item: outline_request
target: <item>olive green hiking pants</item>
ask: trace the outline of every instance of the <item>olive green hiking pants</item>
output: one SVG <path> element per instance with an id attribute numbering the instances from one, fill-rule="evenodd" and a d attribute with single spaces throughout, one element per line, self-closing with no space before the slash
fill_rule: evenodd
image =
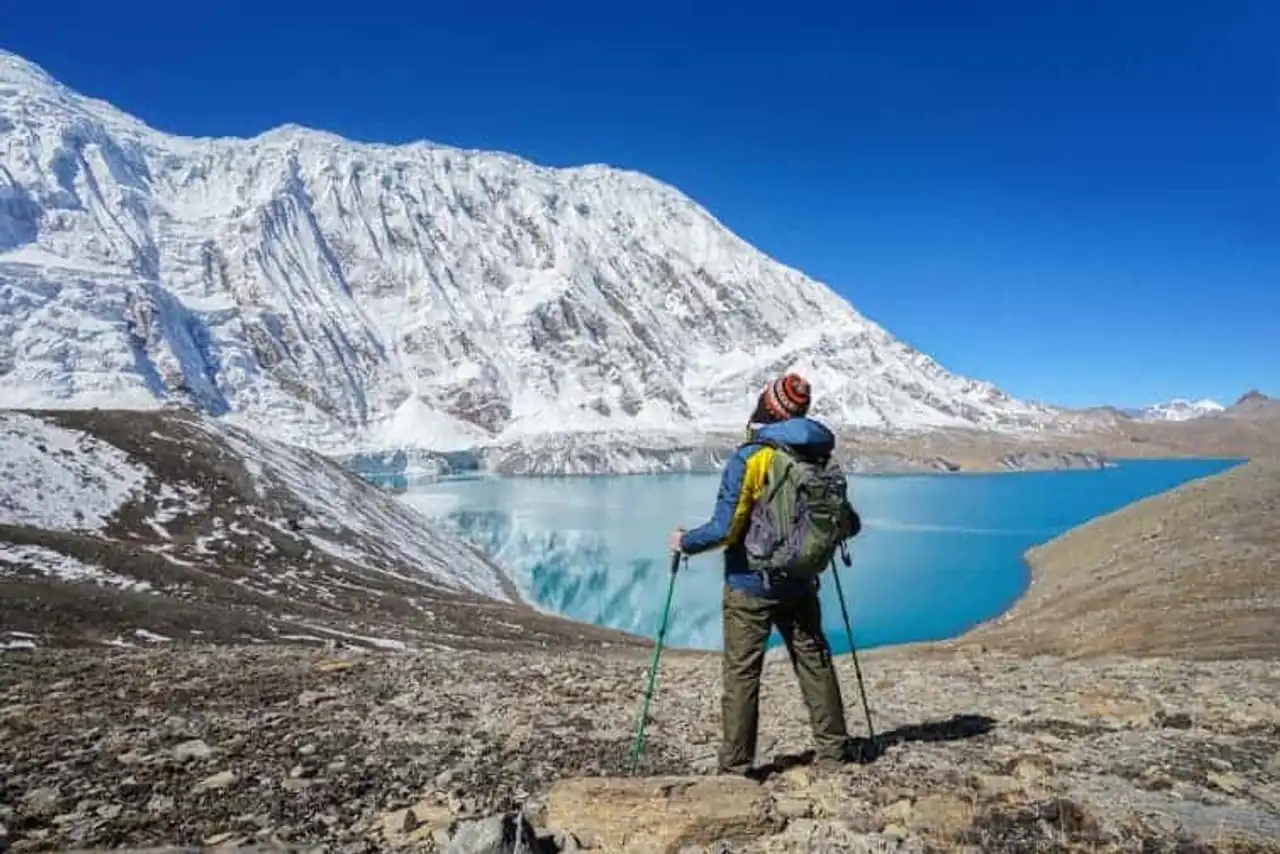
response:
<path id="1" fill-rule="evenodd" d="M 759 688 L 767 641 L 772 628 L 776 626 L 787 648 L 810 719 L 818 759 L 841 759 L 845 754 L 848 739 L 841 693 L 829 648 L 821 625 L 821 611 L 817 591 L 798 597 L 782 599 L 745 594 L 725 586 L 723 599 L 722 714 L 723 735 L 718 764 L 722 771 L 741 774 L 753 767 L 757 745 Z"/>

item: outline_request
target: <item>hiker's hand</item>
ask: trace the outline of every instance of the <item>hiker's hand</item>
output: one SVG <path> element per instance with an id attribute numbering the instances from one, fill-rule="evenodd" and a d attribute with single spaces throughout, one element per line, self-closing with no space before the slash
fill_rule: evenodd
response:
<path id="1" fill-rule="evenodd" d="M 682 551 L 681 541 L 686 529 L 683 526 L 677 526 L 670 536 L 669 543 L 669 547 L 672 552 L 678 553 Z"/>

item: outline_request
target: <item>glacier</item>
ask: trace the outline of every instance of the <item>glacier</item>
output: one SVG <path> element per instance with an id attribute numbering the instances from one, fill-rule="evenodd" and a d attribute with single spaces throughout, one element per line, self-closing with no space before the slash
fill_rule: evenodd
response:
<path id="1" fill-rule="evenodd" d="M 637 435 L 653 446 L 685 443 L 694 457 L 699 434 L 736 434 L 764 380 L 785 369 L 799 370 L 815 384 L 814 414 L 840 429 L 1040 431 L 1062 416 L 1056 408 L 1012 398 L 988 382 L 956 375 L 863 316 L 830 288 L 754 249 L 679 190 L 642 174 L 598 164 L 552 169 L 503 152 L 466 150 L 425 142 L 397 145 L 365 143 L 290 124 L 250 138 L 191 138 L 162 132 L 100 100 L 73 91 L 18 55 L 0 50 L 0 400 L 5 407 L 186 407 L 329 456 L 472 450 L 487 458 L 507 459 L 573 437 L 615 450 Z M 588 468 L 589 449 L 562 459 L 562 469 Z M 647 462 L 604 462 L 605 468 L 645 470 Z"/>

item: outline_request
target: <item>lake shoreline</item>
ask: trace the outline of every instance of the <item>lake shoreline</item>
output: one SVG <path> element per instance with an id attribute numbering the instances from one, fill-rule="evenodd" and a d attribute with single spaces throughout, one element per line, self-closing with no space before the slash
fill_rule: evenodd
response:
<path id="1" fill-rule="evenodd" d="M 993 467 L 952 470 L 924 467 L 895 470 L 866 470 L 846 469 L 845 473 L 848 478 L 895 479 L 925 477 L 944 477 L 953 478 L 1043 474 L 1048 473 L 1084 473 L 1136 463 L 1218 462 L 1243 464 L 1249 461 L 1248 457 L 1234 454 L 1212 455 L 1183 454 L 1162 456 L 1111 457 L 1097 465 L 1032 468 Z M 717 466 L 690 470 L 675 470 L 644 472 L 620 472 L 544 474 L 507 474 L 491 471 L 481 471 L 434 475 L 422 473 L 419 478 L 404 485 L 389 484 L 385 481 L 406 479 L 404 475 L 364 472 L 354 468 L 349 471 L 374 485 L 396 494 L 404 493 L 409 485 L 421 486 L 476 481 L 539 481 L 567 483 L 641 477 L 654 478 L 679 478 L 693 476 L 720 475 L 722 468 Z"/>

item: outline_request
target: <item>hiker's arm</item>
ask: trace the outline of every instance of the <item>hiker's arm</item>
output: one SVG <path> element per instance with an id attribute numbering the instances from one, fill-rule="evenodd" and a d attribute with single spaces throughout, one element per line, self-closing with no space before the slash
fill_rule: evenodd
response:
<path id="1" fill-rule="evenodd" d="M 731 542 L 734 535 L 740 535 L 750 510 L 746 480 L 748 449 L 740 449 L 727 461 L 722 477 L 712 518 L 708 522 L 685 533 L 681 541 L 682 551 L 688 554 L 696 554 Z"/>

